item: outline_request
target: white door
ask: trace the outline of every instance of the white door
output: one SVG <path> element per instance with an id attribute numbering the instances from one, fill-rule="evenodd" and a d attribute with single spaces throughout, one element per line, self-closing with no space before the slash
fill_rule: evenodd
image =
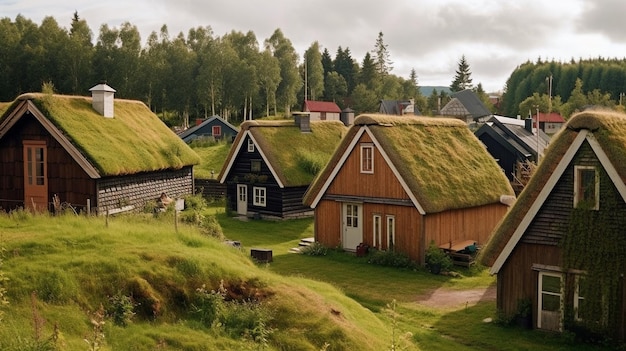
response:
<path id="1" fill-rule="evenodd" d="M 563 292 L 562 275 L 560 274 L 544 272 L 539 272 L 538 293 L 537 328 L 554 331 L 562 331 L 563 309 Z"/>
<path id="2" fill-rule="evenodd" d="M 343 248 L 350 251 L 356 251 L 357 246 L 363 241 L 363 236 L 362 232 L 363 228 L 362 219 L 362 208 L 361 204 L 344 203 L 342 207 L 343 227 L 343 239 L 342 237 Z"/>
<path id="3" fill-rule="evenodd" d="M 237 213 L 240 215 L 247 215 L 247 185 L 243 184 L 238 184 L 237 187 Z"/>

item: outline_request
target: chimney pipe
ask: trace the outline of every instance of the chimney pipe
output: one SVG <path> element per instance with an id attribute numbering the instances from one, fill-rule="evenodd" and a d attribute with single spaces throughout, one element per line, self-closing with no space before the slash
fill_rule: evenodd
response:
<path id="1" fill-rule="evenodd" d="M 105 81 L 89 89 L 92 93 L 92 107 L 99 113 L 103 116 L 107 118 L 114 118 L 114 94 L 116 90 L 107 85 Z"/>

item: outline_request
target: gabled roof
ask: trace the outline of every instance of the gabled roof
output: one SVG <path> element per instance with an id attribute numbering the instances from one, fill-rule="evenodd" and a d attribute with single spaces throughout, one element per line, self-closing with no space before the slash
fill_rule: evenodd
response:
<path id="1" fill-rule="evenodd" d="M 310 121 L 311 132 L 301 132 L 299 127 L 291 120 L 255 120 L 242 123 L 240 131 L 237 135 L 218 178 L 223 183 L 226 179 L 234 164 L 241 149 L 247 147 L 246 140 L 250 137 L 274 176 L 280 187 L 303 186 L 309 185 L 317 173 L 314 169 L 318 166 L 320 170 L 326 163 L 341 140 L 347 129 L 341 121 Z M 310 165 L 312 160 L 316 165 Z"/>
<path id="2" fill-rule="evenodd" d="M 558 113 L 554 112 L 548 113 L 541 113 L 540 111 L 539 116 L 539 121 L 540 123 L 544 122 L 551 123 L 564 123 L 566 122 L 564 118 Z M 533 121 L 536 125 L 537 116 L 533 114 L 532 119 L 533 117 Z"/>
<path id="3" fill-rule="evenodd" d="M 467 89 L 455 93 L 451 95 L 451 101 L 446 104 L 441 110 L 441 114 L 448 116 L 470 116 L 475 120 L 481 117 L 490 116 L 492 114 L 472 90 Z"/>
<path id="4" fill-rule="evenodd" d="M 59 142 L 85 171 L 91 178 L 132 174 L 140 172 L 176 169 L 199 163 L 199 157 L 154 114 L 142 102 L 129 100 L 115 99 L 115 115 L 112 119 L 103 117 L 92 108 L 92 98 L 80 96 L 49 95 L 36 93 L 20 95 L 0 118 L 0 140 L 4 137 L 18 121 L 26 115 L 30 114 Z"/>
<path id="5" fill-rule="evenodd" d="M 414 204 L 422 214 L 440 212 L 445 210 L 464 208 L 499 202 L 502 195 L 512 196 L 514 193 L 508 180 L 493 158 L 463 122 L 456 119 L 409 116 L 401 118 L 383 115 L 368 115 L 357 117 L 328 164 L 311 185 L 305 195 L 304 203 L 312 207 L 317 205 L 350 154 L 354 150 L 358 150 L 357 142 L 363 133 L 368 133 L 385 159 L 407 191 Z"/>
<path id="6" fill-rule="evenodd" d="M 403 111 L 409 106 L 413 106 L 413 111 L 405 111 L 410 115 L 420 115 L 419 110 L 415 107 L 413 102 L 409 100 L 380 100 L 379 112 L 380 114 L 393 115 L 403 115 Z"/>
<path id="7" fill-rule="evenodd" d="M 208 118 L 201 123 L 197 125 L 187 129 L 177 135 L 182 139 L 184 139 L 193 134 L 198 130 L 215 121 L 219 121 L 222 124 L 233 130 L 233 134 L 238 132 L 238 129 L 227 121 L 216 115 Z"/>
<path id="8" fill-rule="evenodd" d="M 550 142 L 550 137 L 541 130 L 539 132 L 539 137 L 526 129 L 523 120 L 519 120 L 493 116 L 488 122 L 483 125 L 475 132 L 476 136 L 480 139 L 483 134 L 488 134 L 502 145 L 514 152 L 526 158 L 537 154 L 537 148 L 542 155 Z"/>
<path id="9" fill-rule="evenodd" d="M 584 111 L 573 116 L 552 140 L 542 160 L 531 179 L 518 198 L 512 208 L 495 230 L 486 246 L 481 252 L 481 260 L 485 265 L 492 266 L 491 273 L 497 273 L 505 262 L 561 177 L 582 144 L 586 141 L 590 144 L 593 150 L 624 200 L 626 201 L 626 137 L 626 114 L 604 111 Z"/>
<path id="10" fill-rule="evenodd" d="M 340 113 L 341 111 L 337 104 L 333 102 L 321 101 L 306 100 L 304 104 L 304 111 L 313 112 L 321 112 Z"/>

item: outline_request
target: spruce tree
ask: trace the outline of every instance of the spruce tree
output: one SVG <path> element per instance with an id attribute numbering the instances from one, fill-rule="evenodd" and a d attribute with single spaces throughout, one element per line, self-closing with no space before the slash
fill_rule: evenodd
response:
<path id="1" fill-rule="evenodd" d="M 467 89 L 471 89 L 473 88 L 470 68 L 464 55 L 463 54 L 458 64 L 458 68 L 456 71 L 455 77 L 450 86 L 451 91 L 456 92 L 461 91 Z"/>

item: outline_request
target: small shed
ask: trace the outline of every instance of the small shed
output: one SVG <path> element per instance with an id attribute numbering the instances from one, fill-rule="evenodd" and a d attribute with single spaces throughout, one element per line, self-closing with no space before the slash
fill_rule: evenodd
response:
<path id="1" fill-rule="evenodd" d="M 23 94 L 16 99 L 0 118 L 0 206 L 5 210 L 22 207 L 38 211 L 51 210 L 53 196 L 63 202 L 98 213 L 115 212 L 140 208 L 149 201 L 156 200 L 163 192 L 173 198 L 193 193 L 193 165 L 199 163 L 199 157 L 140 101 L 113 99 L 114 90 L 105 84 L 100 84 L 91 89 L 93 97 L 56 95 L 39 93 Z"/>
<path id="2" fill-rule="evenodd" d="M 310 117 L 310 121 L 331 120 L 336 121 L 340 120 L 341 110 L 335 102 L 323 101 L 306 100 L 303 107 L 302 112 L 308 112 Z"/>

